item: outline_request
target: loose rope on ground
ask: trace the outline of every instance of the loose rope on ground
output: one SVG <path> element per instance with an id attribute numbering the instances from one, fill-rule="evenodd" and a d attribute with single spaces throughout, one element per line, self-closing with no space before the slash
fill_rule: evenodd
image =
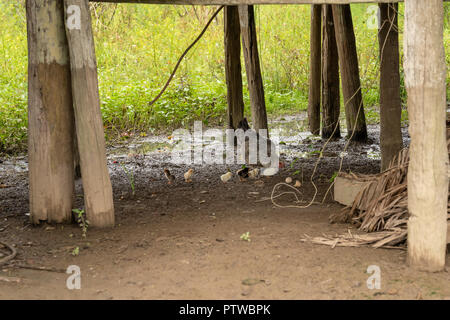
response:
<path id="1" fill-rule="evenodd" d="M 5 264 L 13 259 L 14 259 L 17 254 L 17 250 L 12 246 L 4 242 L 0 241 L 0 245 L 1 245 L 8 249 L 8 250 L 12 253 L 7 256 L 3 258 L 0 259 L 0 266 L 4 265 Z"/>

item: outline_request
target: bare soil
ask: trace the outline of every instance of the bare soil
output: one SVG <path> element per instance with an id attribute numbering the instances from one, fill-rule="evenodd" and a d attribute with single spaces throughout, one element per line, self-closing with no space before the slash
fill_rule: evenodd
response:
<path id="1" fill-rule="evenodd" d="M 317 158 L 313 154 L 295 161 L 295 151 L 318 150 L 324 141 L 308 139 L 285 145 L 283 160 L 287 165 L 274 177 L 242 182 L 236 178 L 224 185 L 218 177 L 227 171 L 225 166 L 196 166 L 192 184 L 181 180 L 188 166 L 175 166 L 170 163 L 170 155 L 162 148 L 136 155 L 117 155 L 110 149 L 109 165 L 114 192 L 117 225 L 111 229 L 89 229 L 84 240 L 78 225 L 30 225 L 28 221 L 28 181 L 26 169 L 20 170 L 26 162 L 26 158 L 2 158 L 0 175 L 0 241 L 14 245 L 19 253 L 11 263 L 0 266 L 0 299 L 450 299 L 450 276 L 448 272 L 426 273 L 409 268 L 406 264 L 406 250 L 330 247 L 300 241 L 307 236 L 342 233 L 355 226 L 328 223 L 328 216 L 343 208 L 329 197 L 321 204 L 314 204 L 305 209 L 276 207 L 269 201 L 259 201 L 269 196 L 275 184 L 296 173 L 295 179 L 303 179 L 302 192 L 306 201 L 312 198 L 314 190 L 309 180 Z M 365 173 L 379 172 L 379 160 L 367 155 L 378 145 L 377 130 L 370 131 L 373 146 L 351 145 L 341 170 Z M 339 167 L 339 154 L 345 143 L 344 139 L 330 144 L 320 163 L 314 180 L 320 190 L 316 202 L 321 202 L 333 174 Z M 67 274 L 63 273 L 70 264 L 81 268 L 81 290 L 69 290 L 66 286 Z M 369 265 L 378 265 L 381 270 L 381 289 L 368 289 L 366 282 L 370 275 L 366 272 Z M 168 185 L 163 174 L 163 167 L 168 167 L 177 177 L 176 185 Z M 136 192 L 132 194 L 128 176 L 118 162 L 123 162 L 134 175 Z M 83 207 L 81 181 L 77 181 L 76 208 Z M 278 201 L 283 204 L 293 204 L 293 197 L 287 194 Z M 52 271 L 25 269 L 21 265 L 52 268 Z M 251 241 L 242 240 L 241 235 L 248 232 Z M 79 253 L 74 255 L 74 249 L 79 247 Z M 447 254 L 447 265 L 450 265 L 450 258 Z M 240 166 L 232 166 L 235 172 Z M 7 166 L 13 162 L 13 169 Z"/>

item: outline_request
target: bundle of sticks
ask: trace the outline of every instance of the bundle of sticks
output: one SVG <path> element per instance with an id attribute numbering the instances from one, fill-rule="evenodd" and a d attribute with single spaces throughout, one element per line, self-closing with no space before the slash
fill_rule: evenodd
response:
<path id="1" fill-rule="evenodd" d="M 343 222 L 355 224 L 361 233 L 353 234 L 349 230 L 347 234 L 331 236 L 325 235 L 321 237 L 307 237 L 302 241 L 310 241 L 314 243 L 334 246 L 357 246 L 368 245 L 376 248 L 380 247 L 389 248 L 405 248 L 407 236 L 407 223 L 409 216 L 408 207 L 407 176 L 409 160 L 409 149 L 405 148 L 395 157 L 386 171 L 375 175 L 368 175 L 349 173 L 342 173 L 338 175 L 364 182 L 364 186 L 355 198 L 351 207 L 347 207 L 330 217 L 330 223 Z M 450 138 L 446 144 L 450 146 Z M 447 218 L 450 219 L 450 213 Z"/>

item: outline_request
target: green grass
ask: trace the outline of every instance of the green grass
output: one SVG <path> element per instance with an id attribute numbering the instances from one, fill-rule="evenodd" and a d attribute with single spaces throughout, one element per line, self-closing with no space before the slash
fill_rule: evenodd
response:
<path id="1" fill-rule="evenodd" d="M 204 36 L 183 61 L 174 79 L 165 94 L 150 108 L 148 104 L 164 84 L 181 53 L 196 37 L 217 7 L 206 7 L 123 4 L 97 4 L 92 9 L 99 77 L 99 83 L 102 113 L 108 140 L 120 137 L 123 132 L 155 132 L 190 125 L 194 120 L 201 119 L 207 124 L 223 125 L 226 120 L 226 91 L 224 71 L 223 24 L 223 14 L 219 15 Z M 306 110 L 308 90 L 310 6 L 302 5 L 293 6 L 282 5 L 278 6 L 256 6 L 256 21 L 268 116 L 272 117 Z M 27 51 L 24 0 L 16 1 L 0 0 L 0 152 L 18 152 L 26 150 L 27 127 Z M 352 5 L 364 102 L 370 122 L 378 122 L 379 70 L 377 30 L 369 30 L 365 24 L 369 16 L 366 5 Z M 243 66 L 244 94 L 246 116 L 250 116 L 248 91 L 246 87 L 245 69 Z M 450 40 L 449 21 L 447 21 L 444 37 L 445 45 L 448 50 Z M 403 29 L 403 5 L 400 5 L 400 30 Z M 450 55 L 446 54 L 447 64 L 450 64 Z M 403 88 L 401 97 L 405 100 L 405 93 Z M 399 39 L 402 45 L 402 32 Z M 448 13 L 449 4 L 445 6 Z"/>

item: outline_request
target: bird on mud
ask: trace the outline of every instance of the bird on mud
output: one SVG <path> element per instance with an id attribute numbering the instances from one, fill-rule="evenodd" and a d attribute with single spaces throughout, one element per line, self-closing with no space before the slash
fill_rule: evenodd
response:
<path id="1" fill-rule="evenodd" d="M 168 183 L 169 185 L 175 182 L 175 176 L 171 174 L 169 170 L 166 168 L 164 168 L 164 173 L 168 181 Z"/>
<path id="2" fill-rule="evenodd" d="M 260 168 L 255 168 L 253 169 L 248 172 L 248 176 L 252 179 L 254 179 L 258 178 L 260 170 L 258 169 Z"/>
<path id="3" fill-rule="evenodd" d="M 220 178 L 223 183 L 227 183 L 233 176 L 232 172 L 228 170 L 228 172 L 220 176 Z"/>
<path id="4" fill-rule="evenodd" d="M 249 168 L 247 167 L 243 167 L 243 168 L 237 171 L 237 175 L 238 175 L 241 182 L 247 180 L 249 177 Z"/>
<path id="5" fill-rule="evenodd" d="M 267 158 L 270 160 L 267 162 L 262 162 L 258 152 L 257 157 L 257 165 L 262 166 L 266 168 L 270 167 L 273 162 L 278 166 L 280 162 L 277 154 L 276 153 L 276 148 L 274 143 L 267 137 L 261 135 L 255 131 L 256 136 L 256 140 L 258 148 L 265 143 L 267 147 L 266 146 Z M 252 130 L 250 127 L 246 118 L 245 118 L 239 122 L 237 129 L 241 129 L 245 132 Z M 250 160 L 250 143 L 249 139 L 245 139 L 245 163 L 249 164 Z"/>
<path id="6" fill-rule="evenodd" d="M 189 183 L 192 182 L 192 179 L 191 179 L 193 175 L 194 171 L 192 168 L 190 169 L 185 173 L 184 172 L 184 176 L 185 182 Z"/>

